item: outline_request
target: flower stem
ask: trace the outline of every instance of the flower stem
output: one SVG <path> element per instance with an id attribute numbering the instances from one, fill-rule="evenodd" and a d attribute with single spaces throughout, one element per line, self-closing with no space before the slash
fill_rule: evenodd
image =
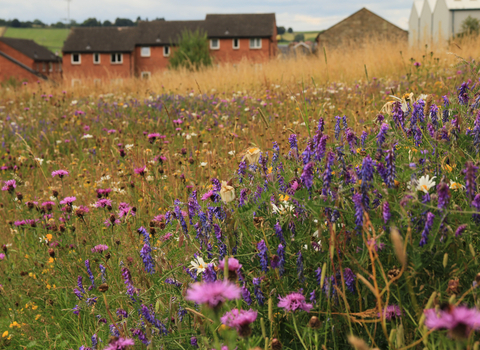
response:
<path id="1" fill-rule="evenodd" d="M 305 350 L 309 350 L 308 349 L 303 341 L 302 337 L 300 336 L 296 322 L 296 320 L 295 315 L 291 315 L 293 316 L 293 320 L 294 326 L 296 333 L 299 338 L 299 339 Z"/>

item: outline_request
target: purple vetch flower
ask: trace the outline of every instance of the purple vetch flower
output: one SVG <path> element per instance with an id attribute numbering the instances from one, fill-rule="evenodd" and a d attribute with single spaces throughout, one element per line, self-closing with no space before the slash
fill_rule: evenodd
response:
<path id="1" fill-rule="evenodd" d="M 309 163 L 305 165 L 301 176 L 301 179 L 303 183 L 308 190 L 310 190 L 313 184 L 313 178 L 314 164 L 313 162 L 309 162 Z"/>
<path id="2" fill-rule="evenodd" d="M 350 292 L 353 293 L 355 292 L 355 282 L 356 276 L 350 268 L 345 268 L 343 272 L 345 284 Z"/>
<path id="3" fill-rule="evenodd" d="M 239 183 L 242 183 L 243 181 L 243 177 L 245 176 L 246 172 L 246 168 L 247 166 L 245 161 L 243 161 L 239 163 L 239 167 L 237 173 L 239 176 Z"/>
<path id="4" fill-rule="evenodd" d="M 464 82 L 459 88 L 457 88 L 458 93 L 457 97 L 458 95 L 459 104 L 462 105 L 468 105 L 469 101 L 468 91 L 469 89 L 468 83 Z"/>
<path id="5" fill-rule="evenodd" d="M 74 288 L 73 291 L 75 295 L 76 295 L 79 300 L 80 300 L 84 297 L 83 296 L 81 292 L 78 288 Z"/>
<path id="6" fill-rule="evenodd" d="M 247 304 L 248 305 L 250 306 L 252 303 L 251 295 L 249 290 L 247 289 L 246 284 L 245 282 L 241 288 L 241 291 L 242 297 Z"/>
<path id="7" fill-rule="evenodd" d="M 469 161 L 468 161 L 463 172 L 465 175 L 465 185 L 467 197 L 470 202 L 474 197 L 475 196 L 477 191 L 476 180 L 477 175 L 478 167 L 473 164 L 473 162 Z"/>
<path id="8" fill-rule="evenodd" d="M 434 104 L 432 104 L 430 108 L 430 118 L 432 123 L 436 130 L 438 127 L 438 114 L 439 110 L 437 106 Z"/>
<path id="9" fill-rule="evenodd" d="M 274 226 L 274 228 L 275 232 L 281 243 L 283 243 L 285 246 L 286 244 L 283 234 L 282 228 L 279 222 L 277 220 L 277 222 Z"/>
<path id="10" fill-rule="evenodd" d="M 166 326 L 160 321 L 155 317 L 155 312 L 151 304 L 149 309 L 146 305 L 142 304 L 140 309 L 139 312 L 143 317 L 146 321 L 147 321 L 164 335 L 168 334 L 168 332 Z"/>
<path id="11" fill-rule="evenodd" d="M 405 114 L 402 108 L 400 101 L 396 101 L 393 105 L 393 112 L 392 117 L 395 123 L 395 125 L 399 126 L 403 129 L 405 129 Z M 407 106 L 410 108 L 410 105 Z"/>
<path id="12" fill-rule="evenodd" d="M 354 203 L 355 211 L 355 219 L 356 229 L 358 233 L 363 226 L 363 212 L 362 195 L 357 193 L 352 196 L 352 199 Z"/>
<path id="13" fill-rule="evenodd" d="M 127 267 L 122 267 L 121 272 L 122 276 L 124 280 L 124 284 L 126 285 L 127 289 L 127 294 L 132 300 L 136 300 L 133 297 L 134 294 L 136 294 L 136 291 L 133 285 L 130 272 Z"/>
<path id="14" fill-rule="evenodd" d="M 356 154 L 356 148 L 355 148 L 358 141 L 358 139 L 354 132 L 354 131 L 349 128 L 347 129 L 346 130 L 346 138 L 350 148 L 350 150 L 352 154 Z"/>
<path id="15" fill-rule="evenodd" d="M 289 137 L 290 150 L 289 155 L 290 156 L 292 152 L 293 150 L 294 152 L 294 154 L 292 155 L 297 156 L 298 154 L 298 145 L 297 138 L 296 134 L 291 134 Z"/>
<path id="16" fill-rule="evenodd" d="M 328 135 L 323 135 L 320 139 L 317 146 L 316 151 L 316 157 L 317 161 L 321 161 L 325 155 L 326 150 L 326 146 L 328 138 Z"/>
<path id="17" fill-rule="evenodd" d="M 132 335 L 137 336 L 140 341 L 145 345 L 149 345 L 150 343 L 147 338 L 145 334 L 143 333 L 141 329 L 133 329 L 132 331 L 131 329 Z"/>
<path id="18" fill-rule="evenodd" d="M 277 253 L 279 257 L 279 261 L 278 265 L 279 269 L 279 275 L 282 276 L 284 275 L 285 271 L 285 249 L 283 245 L 281 244 L 279 244 L 277 251 Z"/>
<path id="19" fill-rule="evenodd" d="M 336 121 L 334 129 L 335 137 L 336 141 L 337 139 L 338 141 L 341 129 L 341 128 L 340 124 L 341 120 L 340 116 L 335 116 Z"/>
<path id="20" fill-rule="evenodd" d="M 88 274 L 91 281 L 91 287 L 90 285 L 89 290 L 93 289 L 95 286 L 94 276 L 92 272 L 90 266 L 90 262 L 88 258 L 86 261 L 85 259 L 85 264 L 87 271 Z"/>
<path id="21" fill-rule="evenodd" d="M 140 251 L 140 255 L 143 261 L 145 267 L 145 271 L 148 273 L 153 274 L 155 273 L 154 265 L 155 265 L 154 261 L 151 255 L 151 248 L 148 244 L 144 244 L 143 248 Z"/>
<path id="22" fill-rule="evenodd" d="M 259 278 L 253 278 L 254 292 L 255 296 L 257 301 L 260 306 L 263 306 L 265 301 L 265 298 L 260 286 L 261 282 L 261 279 Z"/>
<path id="23" fill-rule="evenodd" d="M 184 234 L 186 237 L 188 234 L 188 228 L 183 215 L 181 211 L 179 205 L 175 206 L 175 216 L 180 223 Z"/>
<path id="24" fill-rule="evenodd" d="M 435 215 L 428 211 L 425 223 L 425 226 L 421 234 L 421 239 L 419 243 L 420 247 L 423 247 L 428 241 L 428 236 L 430 232 L 433 225 L 433 221 L 435 217 Z"/>
<path id="25" fill-rule="evenodd" d="M 101 264 L 99 264 L 99 268 L 101 272 L 101 275 L 102 283 L 106 283 L 107 282 L 106 275 L 106 268 Z"/>
<path id="26" fill-rule="evenodd" d="M 443 105 L 442 120 L 444 124 L 448 122 L 449 120 L 449 112 L 448 108 L 450 105 L 450 103 L 448 98 L 446 95 L 442 97 L 443 99 Z"/>
<path id="27" fill-rule="evenodd" d="M 297 254 L 297 259 L 296 263 L 297 267 L 297 276 L 301 284 L 305 282 L 304 270 L 303 257 L 301 253 L 301 251 L 300 250 Z"/>
<path id="28" fill-rule="evenodd" d="M 117 316 L 120 320 L 128 318 L 128 312 L 123 309 L 119 308 L 116 310 L 116 314 Z"/>
<path id="29" fill-rule="evenodd" d="M 334 162 L 335 156 L 334 152 L 329 152 L 327 156 L 326 167 L 325 171 L 323 175 L 323 182 L 324 180 L 322 191 L 322 195 L 327 196 L 329 195 L 330 191 L 330 186 L 332 178 L 332 167 Z"/>
<path id="30" fill-rule="evenodd" d="M 422 141 L 422 132 L 420 128 L 421 127 L 416 126 L 413 130 L 413 132 L 415 144 L 418 148 L 421 145 Z"/>
<path id="31" fill-rule="evenodd" d="M 302 161 L 304 165 L 310 162 L 311 159 L 314 154 L 314 148 L 313 139 L 309 139 L 307 142 L 307 145 L 303 153 L 302 154 Z"/>
<path id="32" fill-rule="evenodd" d="M 118 337 L 116 338 L 120 337 L 120 334 L 117 328 L 112 324 L 109 325 L 110 333 L 113 337 Z"/>
<path id="33" fill-rule="evenodd" d="M 343 128 L 346 129 L 348 128 L 347 119 L 346 115 L 345 114 L 342 118 L 342 120 Z"/>
<path id="34" fill-rule="evenodd" d="M 361 140 L 361 145 L 362 149 L 365 149 L 365 143 L 368 136 L 368 133 L 365 131 L 363 131 L 360 138 Z"/>
<path id="35" fill-rule="evenodd" d="M 267 272 L 268 270 L 268 250 L 264 240 L 262 239 L 257 245 L 257 250 L 260 252 L 257 254 L 260 259 L 261 270 L 264 272 Z"/>
<path id="36" fill-rule="evenodd" d="M 384 123 L 383 123 L 380 128 L 380 130 L 377 136 L 377 148 L 380 152 L 381 151 L 384 141 L 385 143 L 386 135 L 387 133 L 389 128 L 388 124 Z"/>
<path id="37" fill-rule="evenodd" d="M 77 283 L 77 285 L 80 291 L 84 294 L 86 293 L 83 286 L 83 278 L 82 276 L 78 276 Z"/>
<path id="38" fill-rule="evenodd" d="M 441 182 L 437 187 L 438 203 L 438 209 L 441 210 L 445 209 L 449 203 L 450 195 L 449 185 L 445 182 Z"/>
<path id="39" fill-rule="evenodd" d="M 247 200 L 247 195 L 248 189 L 245 188 L 240 191 L 239 202 L 239 207 L 243 207 L 245 204 L 246 198 Z"/>
<path id="40" fill-rule="evenodd" d="M 305 302 L 305 298 L 302 294 L 297 292 L 294 292 L 289 294 L 285 297 L 279 297 L 279 300 L 278 307 L 284 308 L 286 311 L 293 312 L 300 310 L 308 312 L 313 308 L 313 304 L 308 304 Z"/>
<path id="41" fill-rule="evenodd" d="M 190 343 L 192 347 L 197 348 L 199 347 L 198 344 L 197 338 L 194 336 L 192 336 L 190 340 Z"/>
<path id="42" fill-rule="evenodd" d="M 479 112 L 474 122 L 474 128 L 471 130 L 470 135 L 473 135 L 473 144 L 475 147 L 477 155 L 478 154 L 480 150 L 480 112 Z"/>
<path id="43" fill-rule="evenodd" d="M 386 166 L 386 170 L 387 180 L 386 184 L 388 188 L 392 188 L 394 186 L 395 182 L 396 172 L 395 157 L 394 148 L 390 149 L 392 150 L 388 150 L 387 149 L 385 158 Z"/>
<path id="44" fill-rule="evenodd" d="M 385 184 L 387 184 L 388 180 L 387 171 L 383 163 L 379 162 L 377 162 L 376 165 L 378 174 L 379 174 Z"/>
<path id="45" fill-rule="evenodd" d="M 203 282 L 207 283 L 211 283 L 216 281 L 217 280 L 217 276 L 215 271 L 215 267 L 214 264 L 210 263 L 211 264 L 207 264 L 203 273 L 202 274 L 203 278 Z"/>
<path id="46" fill-rule="evenodd" d="M 97 348 L 98 342 L 98 338 L 96 334 L 95 334 L 91 337 L 92 345 L 92 350 L 96 350 Z"/>
<path id="47" fill-rule="evenodd" d="M 385 225 L 390 220 L 391 216 L 390 207 L 388 202 L 384 202 L 382 208 L 382 214 L 384 221 Z"/>
<path id="48" fill-rule="evenodd" d="M 460 237 L 466 229 L 467 228 L 467 224 L 463 224 L 459 226 L 458 227 L 455 232 L 455 237 Z"/>
<path id="49" fill-rule="evenodd" d="M 427 129 L 429 134 L 431 138 L 434 138 L 435 136 L 435 131 L 434 126 L 430 123 L 427 124 Z"/>

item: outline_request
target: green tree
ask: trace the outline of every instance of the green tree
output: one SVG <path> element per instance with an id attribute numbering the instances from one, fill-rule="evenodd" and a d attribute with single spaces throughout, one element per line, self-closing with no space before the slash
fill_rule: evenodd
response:
<path id="1" fill-rule="evenodd" d="M 21 26 L 21 24 L 19 20 L 18 19 L 14 19 L 11 23 L 11 27 L 16 28 L 20 28 Z"/>
<path id="2" fill-rule="evenodd" d="M 294 41 L 298 42 L 306 40 L 305 39 L 305 37 L 303 33 L 299 33 L 295 35 L 294 40 Z"/>
<path id="3" fill-rule="evenodd" d="M 200 70 L 202 67 L 211 66 L 212 60 L 209 51 L 208 39 L 206 33 L 196 30 L 195 32 L 187 31 L 182 32 L 181 38 L 178 46 L 176 50 L 172 52 L 172 56 L 169 62 L 169 67 L 175 69 L 183 67 L 192 70 Z"/>
<path id="4" fill-rule="evenodd" d="M 292 27 L 288 28 L 287 32 L 289 33 L 293 33 L 293 29 L 291 28 Z"/>
<path id="5" fill-rule="evenodd" d="M 477 35 L 479 34 L 480 30 L 480 23 L 479 19 L 469 16 L 462 22 L 461 27 L 461 31 L 460 36 Z"/>
<path id="6" fill-rule="evenodd" d="M 89 18 L 85 20 L 80 26 L 85 27 L 98 27 L 102 25 L 100 21 L 99 21 L 95 18 Z"/>
<path id="7" fill-rule="evenodd" d="M 103 26 L 105 27 L 109 27 L 112 26 L 112 22 L 108 20 L 106 20 L 103 22 Z"/>
<path id="8" fill-rule="evenodd" d="M 65 28 L 66 26 L 65 24 L 59 21 L 59 22 L 56 23 L 51 25 L 53 28 Z"/>
<path id="9" fill-rule="evenodd" d="M 285 34 L 286 30 L 285 27 L 281 26 L 283 27 L 277 27 L 277 34 L 280 35 Z"/>
<path id="10" fill-rule="evenodd" d="M 116 18 L 114 25 L 117 26 L 123 26 L 121 27 L 128 26 L 135 26 L 135 24 L 132 20 L 125 18 Z"/>

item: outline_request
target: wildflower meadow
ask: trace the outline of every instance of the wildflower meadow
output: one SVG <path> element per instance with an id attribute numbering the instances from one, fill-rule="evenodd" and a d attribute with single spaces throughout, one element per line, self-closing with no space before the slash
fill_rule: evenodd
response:
<path id="1" fill-rule="evenodd" d="M 203 89 L 201 80 L 194 89 L 172 90 L 92 94 L 24 85 L 0 101 L 1 158 L 0 163 L 0 349 L 231 349 L 479 349 L 479 344 L 480 222 L 479 160 L 480 142 L 480 65 L 473 59 L 457 59 L 453 65 L 443 65 L 432 55 L 408 62 L 407 70 L 396 77 L 375 77 L 367 74 L 351 83 L 299 78 L 294 84 L 264 80 L 258 87 L 230 90 Z"/>

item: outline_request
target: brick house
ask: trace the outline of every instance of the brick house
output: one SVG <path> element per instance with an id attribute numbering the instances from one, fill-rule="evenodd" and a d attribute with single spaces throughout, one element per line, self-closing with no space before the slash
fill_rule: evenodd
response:
<path id="1" fill-rule="evenodd" d="M 207 15 L 205 20 L 193 21 L 162 21 L 140 22 L 137 27 L 129 28 L 76 28 L 71 31 L 63 47 L 63 61 L 64 77 L 74 83 L 88 78 L 93 80 L 110 79 L 121 79 L 134 76 L 139 77 L 148 77 L 155 72 L 167 69 L 168 63 L 172 53 L 178 45 L 182 34 L 186 30 L 193 32 L 197 30 L 207 34 L 211 55 L 216 63 L 237 63 L 243 59 L 247 59 L 253 62 L 261 62 L 275 56 L 277 51 L 275 14 L 237 14 L 235 15 Z M 121 55 L 118 60 L 115 55 Z"/>
<path id="2" fill-rule="evenodd" d="M 136 28 L 126 27 L 80 27 L 72 29 L 63 47 L 63 73 L 65 78 L 72 81 L 72 85 L 85 79 L 94 79 L 99 82 L 103 80 L 116 81 L 132 76 L 134 72 L 134 56 L 136 33 Z"/>
<path id="3" fill-rule="evenodd" d="M 361 45 L 370 40 L 376 40 L 381 41 L 386 40 L 390 42 L 408 42 L 408 31 L 402 29 L 393 24 L 365 8 L 363 8 L 350 16 L 321 33 L 317 34 L 316 41 L 317 48 L 321 50 L 322 47 L 333 48 L 345 45 Z"/>
<path id="4" fill-rule="evenodd" d="M 60 78 L 62 73 L 61 58 L 56 55 L 44 47 L 36 43 L 32 40 L 0 37 L 0 81 L 4 81 L 12 78 L 18 81 L 26 81 L 31 82 L 41 80 Z"/>

